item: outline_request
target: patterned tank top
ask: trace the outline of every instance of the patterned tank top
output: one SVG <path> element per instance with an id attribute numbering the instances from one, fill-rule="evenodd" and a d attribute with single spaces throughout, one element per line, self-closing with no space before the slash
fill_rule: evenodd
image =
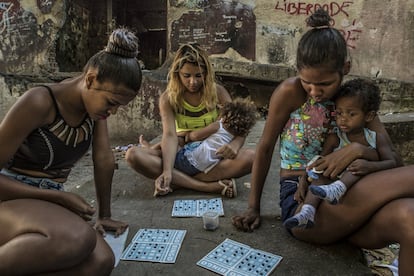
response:
<path id="1" fill-rule="evenodd" d="M 43 86 L 48 90 L 49 94 L 53 101 L 56 114 L 54 121 L 51 124 L 40 127 L 32 131 L 24 141 L 8 164 L 8 168 L 13 170 L 13 168 L 43 172 L 56 179 L 66 179 L 73 166 L 88 150 L 91 144 L 94 126 L 94 122 L 87 114 L 78 126 L 74 127 L 69 126 L 61 115 L 59 111 L 57 103 L 52 91 L 48 86 Z"/>
<path id="2" fill-rule="evenodd" d="M 281 168 L 285 169 L 298 170 L 305 169 L 306 163 L 321 152 L 323 143 L 328 133 L 330 133 L 335 125 L 334 114 L 334 104 L 332 101 L 328 101 L 321 103 L 315 103 L 312 99 L 308 99 L 302 106 L 290 114 L 290 117 L 283 130 L 280 139 L 280 146 Z"/>
<path id="3" fill-rule="evenodd" d="M 182 113 L 176 113 L 175 115 L 176 131 L 179 132 L 197 130 L 195 129 L 203 128 L 211 123 L 216 121 L 218 116 L 218 112 L 217 108 L 211 111 L 207 110 L 204 104 L 199 104 L 201 105 L 195 107 L 185 101 L 183 102 L 184 112 Z"/>

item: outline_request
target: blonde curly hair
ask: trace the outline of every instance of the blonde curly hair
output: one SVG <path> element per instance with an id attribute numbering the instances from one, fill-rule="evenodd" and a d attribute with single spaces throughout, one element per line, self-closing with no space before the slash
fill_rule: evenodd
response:
<path id="1" fill-rule="evenodd" d="M 196 43 L 189 43 L 181 46 L 177 51 L 168 74 L 167 94 L 168 96 L 169 102 L 175 113 L 181 113 L 184 111 L 183 106 L 183 95 L 186 89 L 182 83 L 179 76 L 179 70 L 187 63 L 195 65 L 202 69 L 204 78 L 203 80 L 202 95 L 202 102 L 206 107 L 209 112 L 216 107 L 218 101 L 216 84 L 215 81 L 215 74 L 206 52 Z"/>

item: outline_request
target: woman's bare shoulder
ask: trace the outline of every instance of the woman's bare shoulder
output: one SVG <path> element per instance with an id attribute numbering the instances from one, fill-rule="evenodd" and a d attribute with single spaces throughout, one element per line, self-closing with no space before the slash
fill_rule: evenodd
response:
<path id="1" fill-rule="evenodd" d="M 159 98 L 160 105 L 162 103 L 165 103 L 169 101 L 168 94 L 167 90 L 163 92 L 162 92 Z"/>
<path id="2" fill-rule="evenodd" d="M 45 87 L 35 87 L 26 91 L 18 100 L 13 108 L 17 108 L 21 110 L 24 110 L 33 114 L 37 117 L 46 117 L 54 108 L 53 100 L 49 94 Z"/>
<path id="3" fill-rule="evenodd" d="M 282 99 L 286 103 L 290 103 L 294 105 L 302 104 L 306 99 L 307 95 L 306 91 L 303 88 L 300 82 L 300 81 L 299 77 L 292 77 L 285 80 L 278 85 L 275 89 L 272 96 L 272 99 Z"/>
<path id="4" fill-rule="evenodd" d="M 220 84 L 216 84 L 216 87 L 217 95 L 219 103 L 223 104 L 223 103 L 232 101 L 231 100 L 231 97 L 229 93 L 226 88 L 222 85 Z"/>
<path id="5" fill-rule="evenodd" d="M 276 89 L 278 91 L 282 91 L 286 93 L 303 93 L 303 88 L 300 82 L 300 78 L 296 76 L 297 77 L 292 77 L 282 81 Z"/>

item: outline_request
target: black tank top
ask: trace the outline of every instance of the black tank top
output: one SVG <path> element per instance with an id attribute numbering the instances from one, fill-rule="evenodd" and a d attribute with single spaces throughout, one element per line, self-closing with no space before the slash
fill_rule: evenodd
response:
<path id="1" fill-rule="evenodd" d="M 67 124 L 59 112 L 57 102 L 49 86 L 43 86 L 48 90 L 49 94 L 53 101 L 56 114 L 54 121 L 50 124 L 36 129 L 29 134 L 17 151 L 9 164 L 8 168 L 12 170 L 15 168 L 42 172 L 51 176 L 51 178 L 62 178 L 66 179 L 73 166 L 88 150 L 91 144 L 94 126 L 94 122 L 87 114 L 78 127 L 72 127 Z"/>

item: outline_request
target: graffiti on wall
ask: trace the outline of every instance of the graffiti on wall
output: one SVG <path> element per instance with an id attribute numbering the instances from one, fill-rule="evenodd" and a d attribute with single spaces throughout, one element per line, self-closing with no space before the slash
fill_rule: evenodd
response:
<path id="1" fill-rule="evenodd" d="M 219 54 L 224 53 L 231 47 L 242 56 L 251 60 L 255 60 L 255 43 L 256 19 L 251 7 L 234 1 L 230 2 L 225 2 L 217 1 L 216 3 L 212 3 L 202 11 L 190 11 L 184 14 L 177 20 L 172 22 L 171 39 L 171 50 L 176 51 L 180 45 L 190 42 L 197 42 L 211 54 Z"/>
<path id="2" fill-rule="evenodd" d="M 0 2 L 0 34 L 4 33 L 6 31 L 10 28 L 10 22 L 13 15 L 19 8 L 19 2 L 17 0 L 13 1 Z"/>
<path id="3" fill-rule="evenodd" d="M 171 6 L 180 7 L 185 7 L 190 9 L 201 8 L 205 7 L 210 4 L 208 0 L 170 0 L 170 4 Z"/>
<path id="4" fill-rule="evenodd" d="M 53 5 L 54 4 L 56 0 L 37 0 L 37 5 L 39 9 L 43 14 L 47 14 L 51 12 Z"/>
<path id="5" fill-rule="evenodd" d="M 15 73 L 26 73 L 31 72 L 36 60 L 41 52 L 49 48 L 51 44 L 50 37 L 51 31 L 54 25 L 51 19 L 46 20 L 42 25 L 39 25 L 36 17 L 33 13 L 23 9 L 18 0 L 13 0 L 9 1 L 0 1 L 0 33 L 1 37 L 0 42 L 0 72 Z"/>
<path id="6" fill-rule="evenodd" d="M 361 22 L 354 18 L 355 19 L 350 18 L 349 8 L 353 5 L 354 1 L 340 1 L 336 2 L 334 1 L 327 3 L 310 3 L 295 1 L 284 0 L 282 1 L 276 1 L 274 9 L 277 12 L 281 12 L 293 16 L 308 16 L 315 12 L 317 9 L 321 8 L 327 11 L 334 20 L 333 24 L 344 36 L 347 42 L 348 47 L 355 49 L 356 47 L 356 43 L 359 39 L 362 32 L 362 28 L 363 26 Z M 347 18 L 341 21 L 343 22 L 335 22 L 335 17 L 339 16 Z"/>

